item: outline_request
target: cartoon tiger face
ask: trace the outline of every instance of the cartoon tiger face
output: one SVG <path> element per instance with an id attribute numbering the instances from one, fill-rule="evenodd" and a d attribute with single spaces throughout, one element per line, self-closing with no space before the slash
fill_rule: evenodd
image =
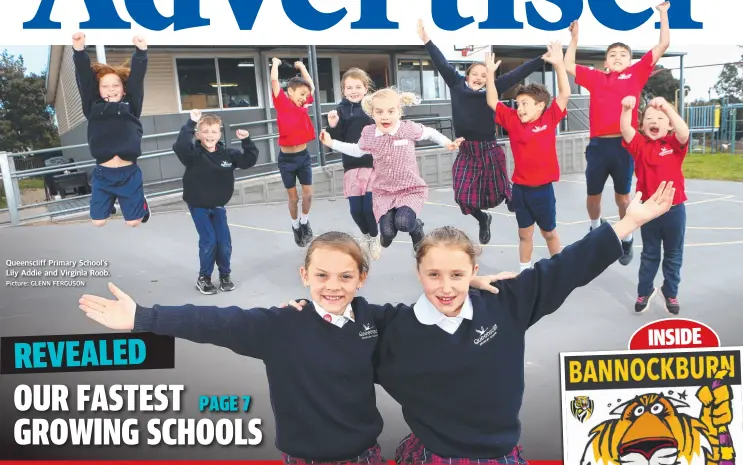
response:
<path id="1" fill-rule="evenodd" d="M 620 417 L 601 422 L 589 433 L 590 439 L 580 465 L 608 465 L 613 464 L 652 465 L 693 465 L 705 463 L 704 452 L 706 440 L 705 427 L 699 420 L 679 412 L 676 407 L 687 406 L 684 402 L 658 394 L 643 394 L 619 406 L 611 413 Z"/>

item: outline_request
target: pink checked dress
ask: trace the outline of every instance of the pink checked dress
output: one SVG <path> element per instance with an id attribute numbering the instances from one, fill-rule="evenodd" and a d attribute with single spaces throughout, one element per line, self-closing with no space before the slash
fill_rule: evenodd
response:
<path id="1" fill-rule="evenodd" d="M 428 196 L 428 186 L 420 175 L 417 163 L 415 147 L 415 142 L 423 137 L 425 127 L 418 123 L 403 120 L 394 134 L 377 134 L 377 130 L 375 125 L 366 126 L 362 131 L 358 145 L 361 150 L 372 154 L 374 161 L 374 179 L 372 185 L 373 211 L 377 221 L 391 209 L 406 206 L 412 209 L 418 216 Z"/>

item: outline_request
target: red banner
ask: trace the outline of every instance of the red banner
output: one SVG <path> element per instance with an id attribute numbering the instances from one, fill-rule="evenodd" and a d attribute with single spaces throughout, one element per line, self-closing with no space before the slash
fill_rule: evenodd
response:
<path id="1" fill-rule="evenodd" d="M 694 320 L 679 318 L 669 318 L 649 323 L 640 328 L 634 333 L 629 342 L 629 350 L 642 350 L 685 349 L 720 347 L 720 339 L 714 330 L 705 324 Z"/>

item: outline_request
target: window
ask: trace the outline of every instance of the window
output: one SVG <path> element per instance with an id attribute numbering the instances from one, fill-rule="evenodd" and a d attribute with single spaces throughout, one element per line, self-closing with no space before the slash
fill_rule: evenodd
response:
<path id="1" fill-rule="evenodd" d="M 399 59 L 397 64 L 398 72 L 398 85 L 402 91 L 408 92 L 412 92 L 426 100 L 439 99 L 448 99 L 448 94 L 447 87 L 443 78 L 433 64 L 429 59 Z"/>
<path id="2" fill-rule="evenodd" d="M 317 72 L 319 82 L 314 83 L 318 91 L 320 99 L 320 103 L 334 103 L 336 100 L 333 75 L 332 58 L 317 58 L 317 64 L 318 68 Z M 291 58 L 277 57 L 283 61 L 279 68 L 279 82 L 282 88 L 286 89 L 287 82 L 292 78 L 301 76 L 300 72 L 293 65 L 301 59 L 295 57 Z M 312 71 L 309 67 L 309 62 L 307 58 L 301 58 L 311 75 Z M 270 74 L 271 59 L 269 57 L 267 67 Z"/>
<path id="3" fill-rule="evenodd" d="M 187 111 L 193 109 L 222 109 L 260 107 L 254 58 L 176 58 L 176 66 L 182 111 Z"/>
<path id="4" fill-rule="evenodd" d="M 401 91 L 406 92 L 412 92 L 418 95 L 422 95 L 421 73 L 420 60 L 414 59 L 402 59 L 398 61 L 398 84 Z"/>

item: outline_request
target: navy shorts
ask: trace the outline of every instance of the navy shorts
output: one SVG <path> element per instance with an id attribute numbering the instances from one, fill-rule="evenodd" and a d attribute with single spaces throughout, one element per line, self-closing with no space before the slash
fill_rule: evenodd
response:
<path id="1" fill-rule="evenodd" d="M 543 185 L 534 187 L 514 184 L 512 188 L 512 198 L 509 209 L 515 213 L 519 228 L 528 228 L 536 223 L 542 231 L 549 232 L 556 228 L 556 199 L 554 193 L 553 183 Z"/>
<path id="2" fill-rule="evenodd" d="M 90 215 L 93 220 L 102 220 L 110 217 L 114 203 L 118 199 L 122 214 L 125 220 L 129 221 L 143 218 L 146 213 L 146 202 L 144 194 L 142 173 L 137 163 L 119 168 L 112 168 L 98 165 L 94 168 L 92 178 L 92 192 L 90 202 Z"/>
<path id="3" fill-rule="evenodd" d="M 623 147 L 621 137 L 613 137 L 611 138 L 592 138 L 587 146 L 585 155 L 587 164 L 586 171 L 587 195 L 597 195 L 603 192 L 608 176 L 612 177 L 615 193 L 622 195 L 630 194 L 634 169 L 634 160 L 627 150 Z"/>
<path id="4" fill-rule="evenodd" d="M 291 154 L 280 152 L 278 158 L 278 166 L 285 189 L 290 189 L 296 187 L 297 178 L 302 186 L 306 186 L 312 185 L 312 171 L 311 158 L 309 153 L 306 149 L 300 152 Z"/>

